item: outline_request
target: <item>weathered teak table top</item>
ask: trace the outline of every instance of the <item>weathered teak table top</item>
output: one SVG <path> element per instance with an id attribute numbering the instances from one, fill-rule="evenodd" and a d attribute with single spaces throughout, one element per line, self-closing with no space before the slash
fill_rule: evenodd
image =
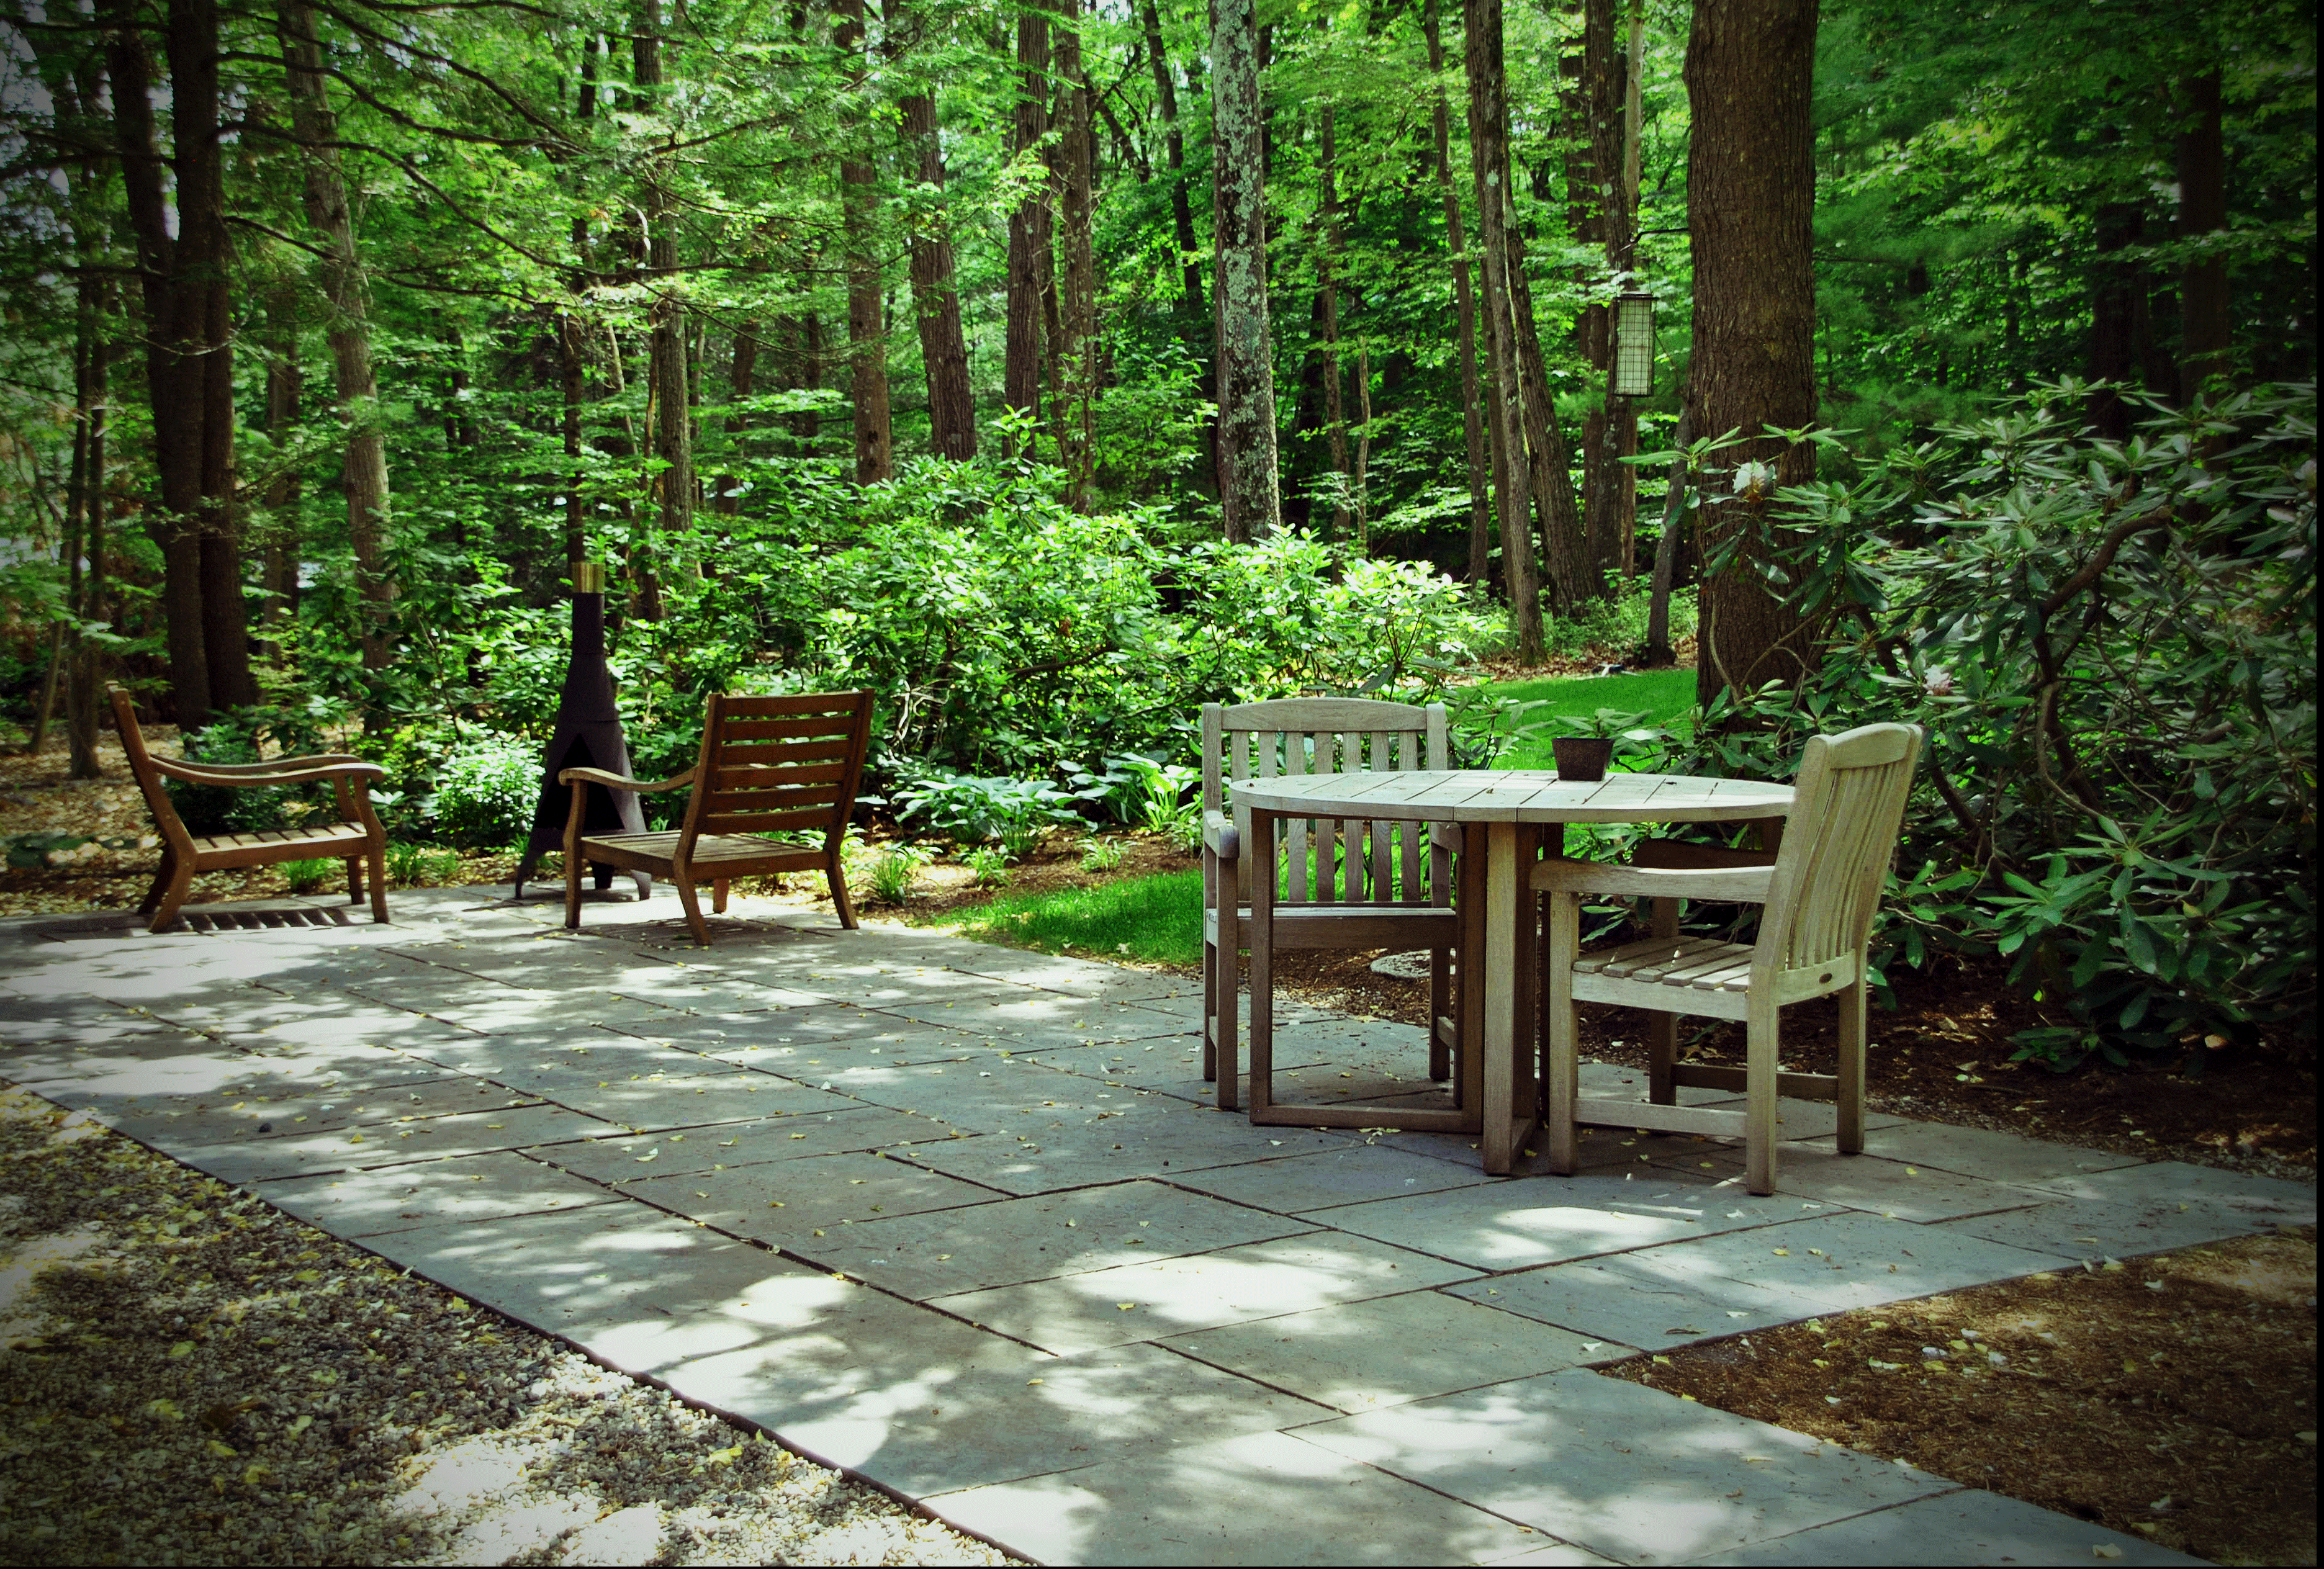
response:
<path id="1" fill-rule="evenodd" d="M 1459 900 L 1463 951 L 1481 955 L 1462 989 L 1461 1038 L 1471 1045 L 1458 1075 L 1453 1109 L 1379 1113 L 1382 1124 L 1478 1132 L 1484 1171 L 1506 1175 L 1536 1124 L 1535 1057 L 1530 1029 L 1536 934 L 1524 884 L 1526 866 L 1537 857 L 1541 827 L 1548 825 L 1739 821 L 1784 817 L 1793 802 L 1793 788 L 1766 781 L 1621 772 L 1595 781 L 1564 780 L 1550 771 L 1377 771 L 1242 780 L 1233 784 L 1235 804 L 1251 812 L 1253 863 L 1272 865 L 1277 820 L 1305 817 L 1406 820 L 1476 825 L 1482 830 L 1464 845 Z M 1252 888 L 1251 1012 L 1252 1119 L 1256 1121 L 1348 1125 L 1355 1107 L 1331 1115 L 1270 1104 L 1259 1090 L 1272 1053 L 1272 878 L 1259 877 Z"/>
<path id="2" fill-rule="evenodd" d="M 1238 780 L 1233 785 L 1236 804 L 1268 812 L 1481 823 L 1592 824 L 1655 821 L 1733 821 L 1782 816 L 1790 809 L 1792 787 L 1757 780 L 1620 772 L 1597 781 L 1563 780 L 1551 771 L 1376 771 Z"/>

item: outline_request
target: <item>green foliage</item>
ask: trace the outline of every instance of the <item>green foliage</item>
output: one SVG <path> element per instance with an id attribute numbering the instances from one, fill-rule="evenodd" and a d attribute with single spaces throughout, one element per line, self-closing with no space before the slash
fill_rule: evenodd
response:
<path id="1" fill-rule="evenodd" d="M 1651 589 L 1650 580 L 1644 575 L 1617 584 L 1606 598 L 1591 603 L 1578 615 L 1544 615 L 1545 647 L 1550 655 L 1569 659 L 1609 653 L 1618 658 L 1630 658 L 1642 651 L 1646 645 Z M 1674 642 L 1696 632 L 1698 591 L 1692 586 L 1674 589 L 1669 606 L 1669 636 Z"/>
<path id="2" fill-rule="evenodd" d="M 903 805 L 899 820 L 915 819 L 967 846 L 1000 844 L 1010 860 L 1022 858 L 1053 826 L 1079 820 L 1069 794 L 1038 780 L 941 773 L 918 780 L 897 793 Z"/>
<path id="3" fill-rule="evenodd" d="M 1127 855 L 1128 844 L 1120 838 L 1110 838 L 1093 834 L 1084 835 L 1079 842 L 1079 865 L 1084 872 L 1100 872 L 1114 870 L 1120 866 Z"/>
<path id="4" fill-rule="evenodd" d="M 979 938 L 1052 952 L 1074 952 L 1109 959 L 1122 957 L 1184 967 L 1200 964 L 1202 941 L 1202 873 L 1197 870 L 1106 883 L 1096 888 L 1009 896 L 942 918 Z"/>
<path id="5" fill-rule="evenodd" d="M 890 844 L 869 864 L 868 879 L 874 896 L 887 903 L 900 905 L 908 901 L 913 894 L 920 869 L 934 858 L 932 850 L 903 841 Z"/>
<path id="6" fill-rule="evenodd" d="M 344 863 L 327 859 L 305 859 L 282 863 L 279 868 L 291 893 L 300 895 L 315 892 L 325 887 L 343 870 Z"/>
<path id="7" fill-rule="evenodd" d="M 165 782 L 173 805 L 190 833 L 198 836 L 279 828 L 332 799 L 328 785 L 319 781 L 287 786 L 245 788 L 204 785 L 171 780 Z M 318 702 L 306 707 L 254 708 L 230 712 L 216 723 L 184 737 L 184 752 L 189 763 L 246 763 L 263 761 L 270 741 L 277 756 L 309 754 L 326 751 L 323 727 L 328 709 Z"/>
<path id="8" fill-rule="evenodd" d="M 530 829 L 540 797 L 541 761 L 539 749 L 513 737 L 488 734 L 464 740 L 445 761 L 438 772 L 435 811 L 441 827 L 459 844 L 470 847 L 500 848 L 522 838 Z"/>
<path id="9" fill-rule="evenodd" d="M 996 888 L 1005 885 L 1009 880 L 1008 868 L 1017 857 L 1001 844 L 979 844 L 970 848 L 963 855 L 963 863 L 972 873 L 975 885 Z"/>
<path id="10" fill-rule="evenodd" d="M 391 841 L 387 846 L 386 862 L 391 884 L 405 887 L 432 886 L 447 882 L 458 873 L 461 864 L 459 854 L 451 850 L 400 841 Z"/>
<path id="11" fill-rule="evenodd" d="M 2020 1037 L 2021 1057 L 2061 1067 L 2089 1056 L 2184 1051 L 2199 1069 L 2207 1036 L 2236 1039 L 2270 1024 L 2312 1030 L 2315 974 L 2316 486 L 2314 388 L 2264 389 L 2153 418 L 2126 443 L 2093 439 L 2077 413 L 2088 389 L 2067 383 L 1866 466 L 1858 478 L 1787 489 L 1755 524 L 1778 591 L 1825 616 L 1826 660 L 1805 688 L 1726 697 L 1703 718 L 1691 761 L 1696 771 L 1782 777 L 1805 734 L 1889 718 L 1924 725 L 1930 736 L 1901 863 L 1923 869 L 1893 887 L 1884 939 L 1910 963 L 1942 946 L 2001 952 L 2037 998 L 2072 1021 Z"/>

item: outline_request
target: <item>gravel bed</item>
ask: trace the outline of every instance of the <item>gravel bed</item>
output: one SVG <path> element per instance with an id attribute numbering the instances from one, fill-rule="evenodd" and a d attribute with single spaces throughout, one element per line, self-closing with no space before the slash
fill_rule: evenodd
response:
<path id="1" fill-rule="evenodd" d="M 1013 1559 L 871 1490 L 582 1355 L 32 1094 L 0 1083 L 0 1560 L 20 1564 L 1010 1564 Z"/>

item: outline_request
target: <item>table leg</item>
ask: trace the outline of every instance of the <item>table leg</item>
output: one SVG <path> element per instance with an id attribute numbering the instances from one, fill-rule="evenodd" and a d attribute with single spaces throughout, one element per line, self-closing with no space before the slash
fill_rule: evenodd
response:
<path id="1" fill-rule="evenodd" d="M 1273 814 L 1254 810 L 1250 817 L 1251 842 L 1243 860 L 1250 872 L 1250 942 L 1249 1115 L 1254 1119 L 1271 1106 L 1273 980 L 1272 975 L 1273 910 L 1276 896 L 1277 819 Z"/>
<path id="2" fill-rule="evenodd" d="M 1517 823 L 1494 822 L 1484 826 L 1486 844 L 1483 962 L 1479 978 L 1483 991 L 1481 1151 L 1483 1169 L 1490 1175 L 1507 1175 L 1535 1123 L 1531 1029 L 1520 1029 L 1526 988 L 1520 966 L 1534 946 L 1520 930 L 1519 906 L 1526 897 L 1521 846 L 1526 835 Z"/>

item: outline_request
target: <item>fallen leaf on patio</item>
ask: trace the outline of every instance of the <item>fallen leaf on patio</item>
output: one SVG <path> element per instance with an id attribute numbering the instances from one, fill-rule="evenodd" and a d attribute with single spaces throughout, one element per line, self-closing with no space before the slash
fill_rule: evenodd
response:
<path id="1" fill-rule="evenodd" d="M 1790 1256 L 1790 1251 L 1786 1248 L 1776 1248 L 1771 1251 L 1776 1256 Z"/>

